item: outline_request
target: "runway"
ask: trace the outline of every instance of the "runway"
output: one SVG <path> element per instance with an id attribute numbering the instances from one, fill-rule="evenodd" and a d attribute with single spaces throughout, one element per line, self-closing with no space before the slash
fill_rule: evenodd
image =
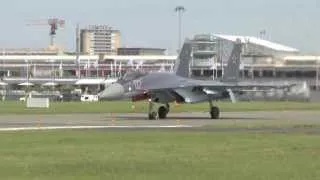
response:
<path id="1" fill-rule="evenodd" d="M 50 129 L 122 129 L 126 130 L 131 129 L 169 128 L 191 129 L 202 127 L 202 129 L 212 130 L 215 126 L 232 125 L 243 125 L 241 128 L 239 127 L 232 129 L 235 130 L 247 129 L 246 126 L 262 123 L 263 124 L 305 124 L 320 125 L 320 112 L 314 111 L 283 111 L 279 112 L 225 112 L 221 113 L 221 119 L 215 120 L 210 119 L 208 113 L 173 113 L 169 114 L 167 119 L 163 120 L 147 120 L 147 115 L 143 113 L 125 114 L 111 114 L 107 113 L 86 114 L 71 114 L 49 115 L 4 115 L 0 116 L 0 131 L 36 130 L 39 129 L 45 130 Z M 203 128 L 204 127 L 212 127 L 210 128 Z M 256 129 L 261 129 L 260 127 Z M 320 128 L 318 130 L 320 133 Z"/>

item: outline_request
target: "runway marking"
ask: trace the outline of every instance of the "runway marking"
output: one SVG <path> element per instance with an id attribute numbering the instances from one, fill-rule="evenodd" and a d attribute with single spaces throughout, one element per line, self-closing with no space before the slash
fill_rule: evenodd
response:
<path id="1" fill-rule="evenodd" d="M 0 128 L 0 131 L 21 131 L 40 130 L 50 130 L 69 129 L 99 129 L 116 128 L 132 128 L 130 129 L 139 128 L 190 128 L 194 126 L 184 125 L 158 125 L 160 126 L 154 125 L 149 125 L 131 126 L 124 126 L 118 125 L 120 126 L 55 126 L 37 127 L 20 127 L 4 128 Z"/>

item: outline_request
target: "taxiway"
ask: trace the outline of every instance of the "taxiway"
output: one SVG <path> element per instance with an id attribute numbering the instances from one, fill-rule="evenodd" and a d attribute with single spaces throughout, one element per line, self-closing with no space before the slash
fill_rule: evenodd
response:
<path id="1" fill-rule="evenodd" d="M 48 115 L 4 115 L 0 116 L 0 131 L 26 130 L 47 129 L 91 129 L 95 128 L 100 129 L 107 129 L 116 128 L 131 129 L 135 128 L 139 129 L 156 128 L 193 128 L 209 126 L 213 127 L 216 125 L 249 125 L 253 123 L 268 122 L 275 124 L 279 123 L 302 124 L 320 124 L 320 112 L 314 111 L 281 111 L 279 112 L 227 112 L 221 113 L 221 119 L 217 120 L 209 119 L 208 113 L 173 113 L 169 114 L 167 119 L 163 120 L 147 120 L 145 113 L 123 114 L 98 113 L 96 114 L 70 114 Z"/>

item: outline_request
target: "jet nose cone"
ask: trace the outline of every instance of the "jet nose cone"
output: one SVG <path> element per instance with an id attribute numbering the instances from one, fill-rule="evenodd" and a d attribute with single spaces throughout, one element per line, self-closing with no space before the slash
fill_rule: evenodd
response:
<path id="1" fill-rule="evenodd" d="M 122 95 L 123 97 L 124 92 L 124 88 L 121 84 L 117 83 L 113 83 L 105 87 L 105 89 L 101 92 L 100 92 L 98 96 L 99 96 L 99 99 L 112 100 L 120 99 L 121 97 Z"/>

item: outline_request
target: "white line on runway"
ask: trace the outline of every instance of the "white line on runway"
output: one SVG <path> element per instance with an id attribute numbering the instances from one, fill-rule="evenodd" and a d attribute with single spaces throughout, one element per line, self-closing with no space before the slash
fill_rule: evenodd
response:
<path id="1" fill-rule="evenodd" d="M 194 126 L 182 125 L 166 125 L 168 126 L 162 125 L 164 126 L 158 125 L 160 126 L 154 125 L 143 125 L 141 126 L 56 126 L 38 127 L 22 127 L 4 128 L 0 128 L 0 131 L 18 131 L 43 130 L 49 130 L 68 129 L 95 129 L 114 128 L 132 128 L 130 129 L 139 128 L 189 128 Z"/>

